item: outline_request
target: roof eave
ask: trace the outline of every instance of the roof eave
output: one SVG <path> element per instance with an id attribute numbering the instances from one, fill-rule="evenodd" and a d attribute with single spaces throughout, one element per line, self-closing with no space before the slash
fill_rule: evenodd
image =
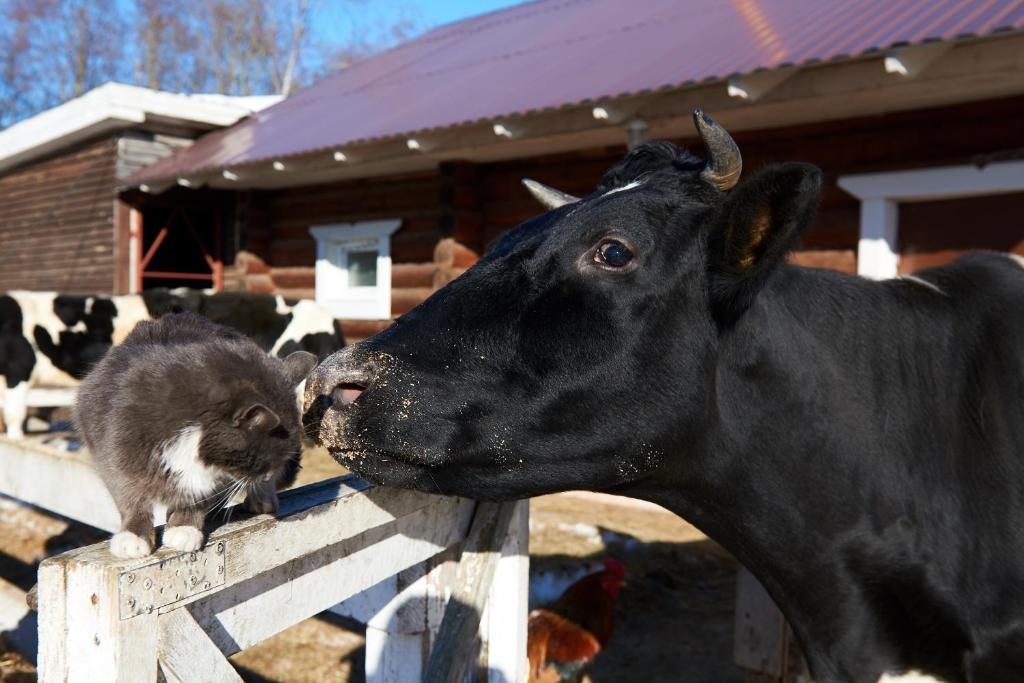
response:
<path id="1" fill-rule="evenodd" d="M 915 46 L 800 66 L 792 65 L 617 97 L 427 130 L 412 131 L 393 137 L 354 142 L 278 157 L 192 170 L 185 179 L 189 186 L 234 189 L 290 187 L 328 181 L 427 170 L 448 159 L 488 162 L 605 145 L 623 145 L 627 139 L 623 126 L 636 118 L 646 121 L 651 137 L 677 138 L 693 136 L 690 114 L 696 106 L 715 113 L 716 118 L 734 132 L 764 129 L 1024 94 L 1024 33 L 1016 32 L 979 39 L 963 39 L 914 55 Z M 175 184 L 177 177 L 146 168 L 134 179 L 153 186 Z M 914 73 L 902 74 L 887 70 L 887 61 L 896 55 L 915 65 Z M 595 119 L 593 107 L 600 106 L 613 115 L 603 120 Z M 410 149 L 406 140 L 416 138 L 419 149 Z M 493 127 L 500 123 L 509 134 L 498 134 Z M 334 152 L 343 152 L 344 160 L 336 161 Z"/>
<path id="2" fill-rule="evenodd" d="M 47 156 L 59 150 L 102 135 L 131 127 L 172 123 L 176 126 L 198 132 L 231 125 L 251 112 L 247 104 L 259 107 L 281 98 L 269 98 L 264 103 L 243 99 L 237 103 L 230 98 L 219 99 L 169 93 L 116 83 L 106 83 L 83 95 L 17 123 L 0 132 L 0 172 L 30 161 Z"/>

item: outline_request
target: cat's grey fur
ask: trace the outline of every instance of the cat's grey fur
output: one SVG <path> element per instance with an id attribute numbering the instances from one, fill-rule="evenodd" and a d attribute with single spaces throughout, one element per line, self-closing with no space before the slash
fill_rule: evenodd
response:
<path id="1" fill-rule="evenodd" d="M 301 447 L 300 421 L 295 389 L 317 362 L 314 355 L 298 351 L 281 360 L 264 353 L 252 340 L 189 312 L 139 323 L 122 344 L 112 348 L 83 381 L 76 400 L 76 422 L 97 467 L 120 512 L 123 530 L 110 541 L 113 554 L 123 557 L 138 557 L 151 553 L 155 543 L 152 512 L 154 503 L 165 503 L 169 510 L 162 544 L 182 550 L 201 548 L 205 513 L 224 504 L 231 491 L 242 485 L 247 489 L 246 508 L 260 513 L 277 510 L 276 489 L 291 484 L 298 470 Z"/>

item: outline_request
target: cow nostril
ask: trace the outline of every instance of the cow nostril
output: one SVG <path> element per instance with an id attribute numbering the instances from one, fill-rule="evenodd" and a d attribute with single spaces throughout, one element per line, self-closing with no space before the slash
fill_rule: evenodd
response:
<path id="1" fill-rule="evenodd" d="M 351 382 L 347 382 L 336 385 L 332 393 L 332 401 L 335 408 L 341 408 L 353 404 L 364 391 L 366 387 L 363 385 Z"/>

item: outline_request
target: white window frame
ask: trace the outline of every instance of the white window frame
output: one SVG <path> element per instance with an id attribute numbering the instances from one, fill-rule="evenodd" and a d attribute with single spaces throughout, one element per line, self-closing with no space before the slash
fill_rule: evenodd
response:
<path id="1" fill-rule="evenodd" d="M 310 232 L 317 244 L 317 256 L 315 272 L 316 283 L 315 298 L 318 303 L 340 319 L 355 319 L 382 320 L 391 318 L 391 274 L 390 237 L 401 226 L 401 221 L 396 219 L 312 226 Z M 350 251 L 377 250 L 377 281 L 375 286 L 361 287 L 349 287 L 348 282 L 347 255 Z"/>
<path id="2" fill-rule="evenodd" d="M 1024 191 L 1024 162 L 1020 161 L 993 162 L 980 168 L 974 165 L 962 165 L 877 173 L 853 174 L 839 177 L 838 186 L 860 200 L 861 204 L 857 266 L 858 274 L 874 279 L 886 279 L 898 276 L 899 255 L 898 246 L 899 216 L 898 203 L 933 201 L 1018 192 Z"/>

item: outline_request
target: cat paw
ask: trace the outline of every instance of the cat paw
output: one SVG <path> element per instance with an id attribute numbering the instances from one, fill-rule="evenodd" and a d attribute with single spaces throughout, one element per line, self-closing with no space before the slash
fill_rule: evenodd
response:
<path id="1" fill-rule="evenodd" d="M 121 531 L 113 536 L 110 541 L 110 551 L 115 557 L 127 559 L 144 557 L 148 555 L 152 552 L 152 548 L 147 540 L 129 531 Z"/>
<path id="2" fill-rule="evenodd" d="M 200 549 L 203 544 L 203 534 L 201 530 L 191 526 L 176 526 L 165 528 L 163 535 L 163 545 L 177 550 L 186 551 L 191 551 Z"/>

